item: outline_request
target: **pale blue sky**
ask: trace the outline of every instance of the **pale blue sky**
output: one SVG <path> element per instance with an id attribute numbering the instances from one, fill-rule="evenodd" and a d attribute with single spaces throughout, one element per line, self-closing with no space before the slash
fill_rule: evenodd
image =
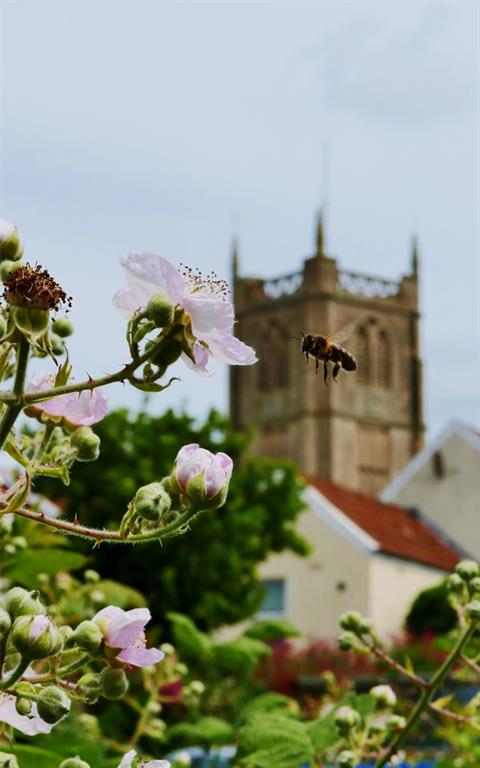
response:
<path id="1" fill-rule="evenodd" d="M 111 309 L 111 294 L 124 283 L 117 258 L 132 249 L 154 249 L 171 260 L 226 274 L 232 233 L 240 237 L 242 271 L 271 275 L 297 269 L 312 250 L 314 216 L 326 191 L 328 250 L 346 268 L 397 278 L 408 266 L 410 236 L 415 230 L 420 237 L 427 423 L 435 433 L 450 416 L 480 423 L 479 399 L 478 134 L 478 6 L 469 2 L 341 2 L 279 3 L 1 2 L 1 118 L 0 215 L 19 224 L 30 259 L 42 262 L 75 298 L 72 316 L 79 330 L 70 344 L 77 374 L 111 371 L 126 359 L 122 319 Z M 182 383 L 155 401 L 154 409 L 187 400 L 192 412 L 202 415 L 210 404 L 227 407 L 226 369 L 218 365 L 213 379 L 203 380 L 184 370 Z M 113 404 L 138 402 L 138 397 L 119 386 L 111 392 Z M 322 146 L 328 145 L 328 184 L 322 176 Z"/>

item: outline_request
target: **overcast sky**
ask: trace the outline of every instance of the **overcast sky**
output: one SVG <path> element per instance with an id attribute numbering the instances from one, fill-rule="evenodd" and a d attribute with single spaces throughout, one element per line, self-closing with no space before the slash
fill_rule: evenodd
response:
<path id="1" fill-rule="evenodd" d="M 124 283 L 117 259 L 132 249 L 154 250 L 172 260 L 227 274 L 231 236 L 239 235 L 242 272 L 272 275 L 297 269 L 313 249 L 314 216 L 323 198 L 327 198 L 327 249 L 345 268 L 396 278 L 408 269 L 410 236 L 416 231 L 420 244 L 427 425 L 434 434 L 452 416 L 479 424 L 480 337 L 479 320 L 478 132 L 479 6 L 472 2 L 272 2 L 266 3 L 48 2 L 2 2 L 1 7 L 1 52 L 0 217 L 15 221 L 23 234 L 29 260 L 43 262 L 74 298 L 73 318 L 78 329 L 71 345 L 76 374 L 110 372 L 125 360 L 124 323 L 111 306 L 111 294 Z M 185 401 L 193 413 L 202 415 L 211 404 L 227 407 L 227 370 L 218 365 L 213 379 L 203 380 L 186 371 L 182 382 L 152 404 L 153 409 Z M 111 393 L 113 405 L 139 403 L 137 395 L 118 385 Z"/>

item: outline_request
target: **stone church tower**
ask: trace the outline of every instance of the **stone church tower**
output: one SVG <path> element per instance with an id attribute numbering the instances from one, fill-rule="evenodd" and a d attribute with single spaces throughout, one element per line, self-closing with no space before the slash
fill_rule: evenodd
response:
<path id="1" fill-rule="evenodd" d="M 305 261 L 301 271 L 266 280 L 239 276 L 236 243 L 233 250 L 234 296 L 238 322 L 237 333 L 242 340 L 256 348 L 259 361 L 254 367 L 230 367 L 230 408 L 233 421 L 238 427 L 255 426 L 253 450 L 258 454 L 293 459 L 303 473 L 371 494 L 377 494 L 420 448 L 423 440 L 422 369 L 419 347 L 418 257 L 416 242 L 412 246 L 410 273 L 397 282 L 342 270 L 335 259 L 324 253 L 323 223 L 320 217 L 317 229 L 315 255 Z M 324 385 L 321 367 L 317 376 L 313 359 L 307 367 L 298 342 L 290 338 L 301 331 L 327 335 L 353 323 L 353 334 L 345 346 L 357 357 L 358 369 L 355 373 L 340 372 L 338 384 Z"/>

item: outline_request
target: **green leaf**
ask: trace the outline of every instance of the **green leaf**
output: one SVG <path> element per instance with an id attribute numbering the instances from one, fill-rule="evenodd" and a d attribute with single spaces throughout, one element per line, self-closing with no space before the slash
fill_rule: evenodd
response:
<path id="1" fill-rule="evenodd" d="M 193 658 L 197 660 L 211 655 L 213 646 L 212 642 L 206 634 L 197 629 L 195 625 L 188 617 L 178 613 L 171 612 L 166 615 L 172 625 L 172 630 L 175 644 L 178 648 L 182 655 L 188 658 Z"/>
<path id="2" fill-rule="evenodd" d="M 56 768 L 62 760 L 62 756 L 53 752 L 37 747 L 29 745 L 18 744 L 13 747 L 2 747 L 2 750 L 15 755 L 18 759 L 19 765 L 23 768 Z"/>
<path id="3" fill-rule="evenodd" d="M 259 768 L 299 768 L 303 763 L 311 761 L 314 756 L 314 748 L 305 724 L 289 717 L 278 714 L 266 714 L 262 713 L 252 717 L 240 731 L 240 749 L 242 754 L 248 753 L 241 761 L 243 765 Z"/>
<path id="4" fill-rule="evenodd" d="M 267 692 L 252 699 L 243 709 L 240 714 L 239 722 L 245 722 L 257 714 L 263 713 L 268 714 L 276 713 L 295 718 L 299 717 L 299 707 L 296 701 L 282 694 L 274 692 Z"/>
<path id="5" fill-rule="evenodd" d="M 66 549 L 50 549 L 29 549 L 18 552 L 6 566 L 6 574 L 8 578 L 23 586 L 31 588 L 39 587 L 38 573 L 54 574 L 60 571 L 74 571 L 83 567 L 88 562 L 88 558 L 83 554 Z"/>
<path id="6" fill-rule="evenodd" d="M 167 734 L 169 742 L 175 742 L 183 746 L 196 745 L 223 745 L 231 742 L 234 737 L 234 733 L 231 725 L 222 719 L 215 717 L 208 716 L 202 718 L 195 723 L 181 722 L 170 727 Z"/>
<path id="7" fill-rule="evenodd" d="M 258 621 L 253 624 L 246 630 L 245 635 L 265 642 L 273 642 L 282 639 L 301 636 L 300 631 L 296 629 L 292 623 L 285 619 L 264 619 Z"/>
<path id="8" fill-rule="evenodd" d="M 133 588 L 112 580 L 105 579 L 99 581 L 96 585 L 96 589 L 104 594 L 106 605 L 114 605 L 125 610 L 132 608 L 144 607 L 146 603 L 144 596 L 137 590 Z"/>
<path id="9" fill-rule="evenodd" d="M 264 643 L 258 640 L 248 637 L 240 637 L 232 641 L 214 646 L 215 663 L 227 672 L 245 674 L 254 668 L 258 663 L 260 659 L 271 654 L 271 649 Z"/>
<path id="10" fill-rule="evenodd" d="M 340 738 L 335 722 L 335 714 L 338 709 L 343 706 L 348 706 L 356 710 L 364 719 L 375 711 L 376 705 L 375 699 L 369 694 L 361 694 L 349 693 L 341 699 L 335 707 L 325 716 L 307 724 L 307 729 L 310 737 L 314 745 L 316 754 L 321 752 L 333 746 Z"/>

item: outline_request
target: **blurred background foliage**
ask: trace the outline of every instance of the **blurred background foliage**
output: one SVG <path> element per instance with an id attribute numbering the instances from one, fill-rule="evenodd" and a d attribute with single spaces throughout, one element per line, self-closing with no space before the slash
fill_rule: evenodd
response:
<path id="1" fill-rule="evenodd" d="M 179 446 L 195 442 L 212 451 L 224 451 L 233 458 L 235 465 L 228 498 L 224 507 L 195 521 L 190 532 L 161 546 L 158 542 L 131 547 L 102 546 L 92 550 L 91 545 L 80 540 L 70 541 L 78 553 L 88 553 L 90 566 L 98 570 L 102 577 L 119 581 L 142 591 L 152 612 L 154 623 L 159 623 L 166 613 L 173 610 L 188 614 L 204 630 L 239 621 L 253 614 L 262 602 L 263 590 L 256 578 L 256 566 L 273 551 L 290 550 L 301 556 L 308 553 L 308 544 L 295 532 L 295 522 L 302 509 L 301 493 L 302 485 L 291 462 L 248 457 L 248 446 L 251 436 L 234 431 L 227 418 L 212 410 L 204 422 L 199 424 L 187 413 L 170 410 L 162 415 L 153 415 L 144 410 L 136 414 L 122 409 L 110 413 L 95 429 L 101 440 L 101 455 L 94 467 L 78 464 L 68 488 L 48 478 L 39 479 L 35 489 L 62 505 L 64 517 L 97 527 L 112 527 L 117 525 L 137 488 L 161 478 L 170 472 Z"/>

